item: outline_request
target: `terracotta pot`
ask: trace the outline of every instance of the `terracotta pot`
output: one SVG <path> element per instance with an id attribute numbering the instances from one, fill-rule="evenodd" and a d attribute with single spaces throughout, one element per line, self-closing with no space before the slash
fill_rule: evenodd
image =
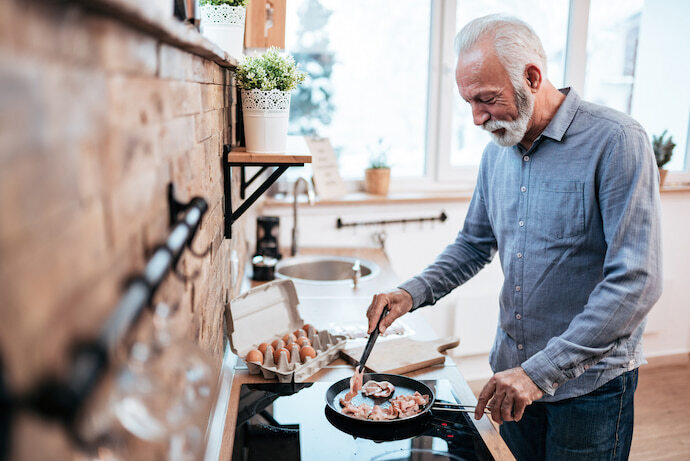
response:
<path id="1" fill-rule="evenodd" d="M 659 183 L 660 187 L 662 187 L 665 181 L 666 176 L 668 172 L 668 170 L 660 168 L 659 169 L 660 178 Z"/>
<path id="2" fill-rule="evenodd" d="M 365 191 L 370 194 L 381 195 L 387 195 L 388 193 L 390 182 L 390 168 L 369 168 L 365 170 Z"/>

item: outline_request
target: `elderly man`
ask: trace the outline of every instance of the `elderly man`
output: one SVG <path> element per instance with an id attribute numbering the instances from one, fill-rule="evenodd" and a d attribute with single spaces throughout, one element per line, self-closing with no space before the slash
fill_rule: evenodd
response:
<path id="1" fill-rule="evenodd" d="M 556 89 L 546 78 L 546 59 L 540 40 L 529 26 L 516 18 L 493 15 L 473 20 L 462 29 L 455 40 L 458 53 L 456 79 L 460 95 L 472 108 L 474 123 L 490 133 L 493 140 L 484 151 L 472 200 L 461 232 L 428 268 L 393 291 L 375 295 L 367 313 L 371 332 L 384 308 L 390 311 L 379 328 L 382 332 L 397 318 L 410 311 L 433 303 L 472 277 L 499 252 L 505 280 L 500 294 L 500 317 L 490 361 L 495 373 L 480 393 L 475 417 L 479 418 L 487 404 L 507 444 L 519 460 L 627 459 L 633 427 L 633 397 L 637 382 L 637 369 L 644 361 L 641 344 L 646 315 L 661 294 L 661 273 L 658 174 L 648 138 L 640 125 L 625 114 L 581 100 L 572 89 Z"/>

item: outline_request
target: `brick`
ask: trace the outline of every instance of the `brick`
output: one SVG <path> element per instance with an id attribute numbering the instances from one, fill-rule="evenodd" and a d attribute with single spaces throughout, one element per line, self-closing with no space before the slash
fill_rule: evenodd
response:
<path id="1" fill-rule="evenodd" d="M 112 125 L 103 140 L 103 149 L 101 153 L 102 171 L 102 183 L 105 190 L 109 191 L 117 186 L 128 177 L 141 171 L 153 168 L 161 157 L 158 137 L 162 125 L 146 125 L 129 128 Z"/>
<path id="2" fill-rule="evenodd" d="M 195 138 L 197 142 L 205 140 L 222 129 L 221 122 L 221 110 L 213 110 L 195 115 L 195 131 L 196 135 Z"/>
<path id="3" fill-rule="evenodd" d="M 130 28 L 118 22 L 101 18 L 93 18 L 88 24 L 90 35 L 96 38 L 99 49 L 99 65 L 105 68 L 108 72 L 155 76 L 158 70 L 158 42 L 150 36 Z"/>
<path id="4" fill-rule="evenodd" d="M 170 118 L 200 113 L 202 111 L 201 94 L 201 85 L 197 83 L 177 81 L 168 81 L 162 83 L 165 87 L 165 94 L 166 116 Z"/>
<path id="5" fill-rule="evenodd" d="M 107 211 L 108 233 L 109 243 L 115 252 L 120 252 L 129 245 L 133 235 L 140 235 L 144 220 L 148 216 L 144 213 L 150 208 L 154 200 L 165 201 L 167 194 L 166 188 L 158 180 L 159 171 L 151 169 L 138 171 L 127 177 L 112 191 L 107 196 Z"/>
<path id="6" fill-rule="evenodd" d="M 158 76 L 163 79 L 170 79 L 183 81 L 186 80 L 193 80 L 193 73 L 191 68 L 193 60 L 193 55 L 192 55 L 172 46 L 165 44 L 159 44 L 158 57 L 159 55 Z"/>
<path id="7" fill-rule="evenodd" d="M 226 106 L 226 102 L 227 96 L 224 94 L 226 86 L 214 84 L 203 84 L 200 86 L 201 94 L 201 110 L 205 111 L 219 109 Z"/>
<path id="8" fill-rule="evenodd" d="M 123 128 L 133 128 L 162 121 L 166 112 L 165 90 L 159 79 L 146 77 L 116 75 L 108 78 L 107 83 L 107 98 L 109 109 L 109 119 L 111 123 Z"/>
<path id="9" fill-rule="evenodd" d="M 160 148 L 160 152 L 163 158 L 171 157 L 187 151 L 195 147 L 194 139 L 195 135 L 195 119 L 191 115 L 170 120 L 160 125 L 158 132 L 158 141 Z"/>

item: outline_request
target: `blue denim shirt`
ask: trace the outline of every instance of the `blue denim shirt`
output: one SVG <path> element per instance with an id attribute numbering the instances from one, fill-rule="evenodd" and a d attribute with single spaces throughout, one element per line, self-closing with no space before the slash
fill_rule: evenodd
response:
<path id="1" fill-rule="evenodd" d="M 484 151 L 474 194 L 461 232 L 428 269 L 399 286 L 413 295 L 414 309 L 433 303 L 472 277 L 499 252 L 504 280 L 499 300 L 500 310 L 497 334 L 489 359 L 494 372 L 520 366 L 545 393 L 543 401 L 555 401 L 587 394 L 619 375 L 644 363 L 641 340 L 647 314 L 661 294 L 661 241 L 658 172 L 649 140 L 640 124 L 628 116 L 608 108 L 582 101 L 573 90 L 563 89 L 566 96 L 557 113 L 527 152 L 521 146 L 501 147 L 491 142 Z"/>

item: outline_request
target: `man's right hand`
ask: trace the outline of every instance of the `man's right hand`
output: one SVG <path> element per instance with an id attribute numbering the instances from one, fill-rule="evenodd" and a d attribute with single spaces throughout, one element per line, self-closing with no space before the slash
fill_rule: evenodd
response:
<path id="1" fill-rule="evenodd" d="M 376 326 L 384 308 L 387 307 L 389 312 L 383 319 L 379 327 L 380 333 L 384 333 L 389 326 L 398 318 L 407 313 L 413 308 L 413 301 L 411 296 L 406 290 L 398 289 L 387 292 L 374 295 L 367 312 L 367 316 L 369 325 L 368 330 L 368 334 L 373 332 Z"/>

